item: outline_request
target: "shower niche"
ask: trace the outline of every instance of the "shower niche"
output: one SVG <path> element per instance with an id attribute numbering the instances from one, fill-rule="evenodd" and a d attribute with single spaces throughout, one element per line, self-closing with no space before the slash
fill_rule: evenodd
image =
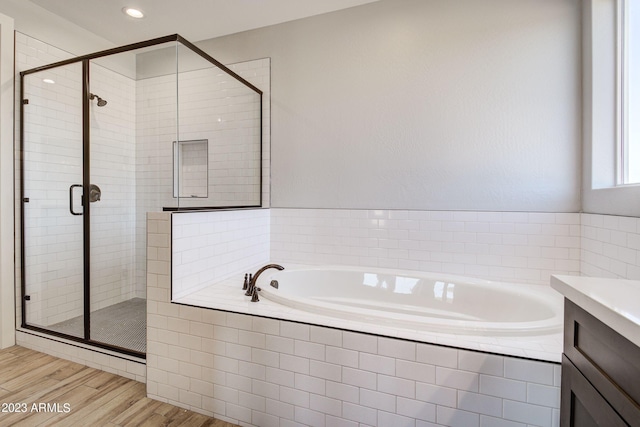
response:
<path id="1" fill-rule="evenodd" d="M 20 278 L 22 305 L 22 327 L 142 357 L 146 350 L 146 212 L 179 210 L 260 207 L 262 203 L 262 91 L 177 34 L 57 62 L 21 72 L 20 93 L 21 105 L 18 185 L 21 203 L 17 207 L 20 224 Z"/>
<path id="2" fill-rule="evenodd" d="M 191 140 L 187 141 L 173 141 L 173 157 L 174 165 L 173 169 L 174 183 L 173 188 L 174 198 L 208 198 L 208 140 Z"/>

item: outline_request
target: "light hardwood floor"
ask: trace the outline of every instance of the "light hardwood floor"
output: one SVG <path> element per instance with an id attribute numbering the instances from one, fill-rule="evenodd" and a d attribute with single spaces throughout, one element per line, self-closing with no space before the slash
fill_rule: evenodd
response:
<path id="1" fill-rule="evenodd" d="M 118 376 L 21 347 L 15 346 L 0 351 L 0 426 L 111 426 L 190 426 L 236 427 L 235 425 L 147 398 L 144 384 Z"/>

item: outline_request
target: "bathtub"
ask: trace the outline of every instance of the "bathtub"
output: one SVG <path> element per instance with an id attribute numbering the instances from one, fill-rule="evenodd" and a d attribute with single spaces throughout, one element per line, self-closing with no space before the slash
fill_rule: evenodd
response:
<path id="1" fill-rule="evenodd" d="M 488 336 L 536 336 L 561 333 L 563 325 L 563 301 L 560 295 L 547 286 L 495 282 L 464 277 L 438 274 L 338 267 L 277 270 L 268 270 L 257 280 L 261 297 L 291 308 L 341 319 L 368 322 L 376 325 L 453 334 Z"/>

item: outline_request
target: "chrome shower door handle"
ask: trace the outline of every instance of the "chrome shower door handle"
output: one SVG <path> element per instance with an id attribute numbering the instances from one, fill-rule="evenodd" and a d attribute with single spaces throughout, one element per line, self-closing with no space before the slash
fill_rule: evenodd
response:
<path id="1" fill-rule="evenodd" d="M 80 215 L 84 214 L 82 212 L 78 213 L 73 210 L 73 203 L 74 199 L 73 190 L 76 187 L 83 188 L 83 186 L 78 184 L 74 184 L 70 186 L 69 191 L 69 209 L 71 214 L 74 215 Z"/>

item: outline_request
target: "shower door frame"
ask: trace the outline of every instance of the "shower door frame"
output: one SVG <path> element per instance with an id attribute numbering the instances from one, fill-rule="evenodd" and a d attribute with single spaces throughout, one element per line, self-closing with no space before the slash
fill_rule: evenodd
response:
<path id="1" fill-rule="evenodd" d="M 20 242 L 21 278 L 20 282 L 21 296 L 21 327 L 27 329 L 43 333 L 140 358 L 147 358 L 145 353 L 97 341 L 91 340 L 91 321 L 90 228 L 91 224 L 90 209 L 90 198 L 83 196 L 89 194 L 90 178 L 90 109 L 89 76 L 90 60 L 171 42 L 178 42 L 242 83 L 260 96 L 260 124 L 259 201 L 257 205 L 250 205 L 223 207 L 167 208 L 163 210 L 204 210 L 258 208 L 262 206 L 262 158 L 263 142 L 262 91 L 246 80 L 178 34 L 174 34 L 80 56 L 20 72 L 20 122 L 19 131 L 20 145 L 19 149 L 20 179 Z M 83 232 L 83 305 L 84 337 L 79 337 L 51 330 L 41 326 L 27 324 L 27 301 L 25 253 L 25 221 L 24 208 L 25 200 L 24 163 L 24 105 L 28 103 L 24 96 L 25 76 L 78 62 L 82 63 L 82 184 L 83 194 L 82 200 Z M 179 74 L 176 69 L 176 79 Z"/>

